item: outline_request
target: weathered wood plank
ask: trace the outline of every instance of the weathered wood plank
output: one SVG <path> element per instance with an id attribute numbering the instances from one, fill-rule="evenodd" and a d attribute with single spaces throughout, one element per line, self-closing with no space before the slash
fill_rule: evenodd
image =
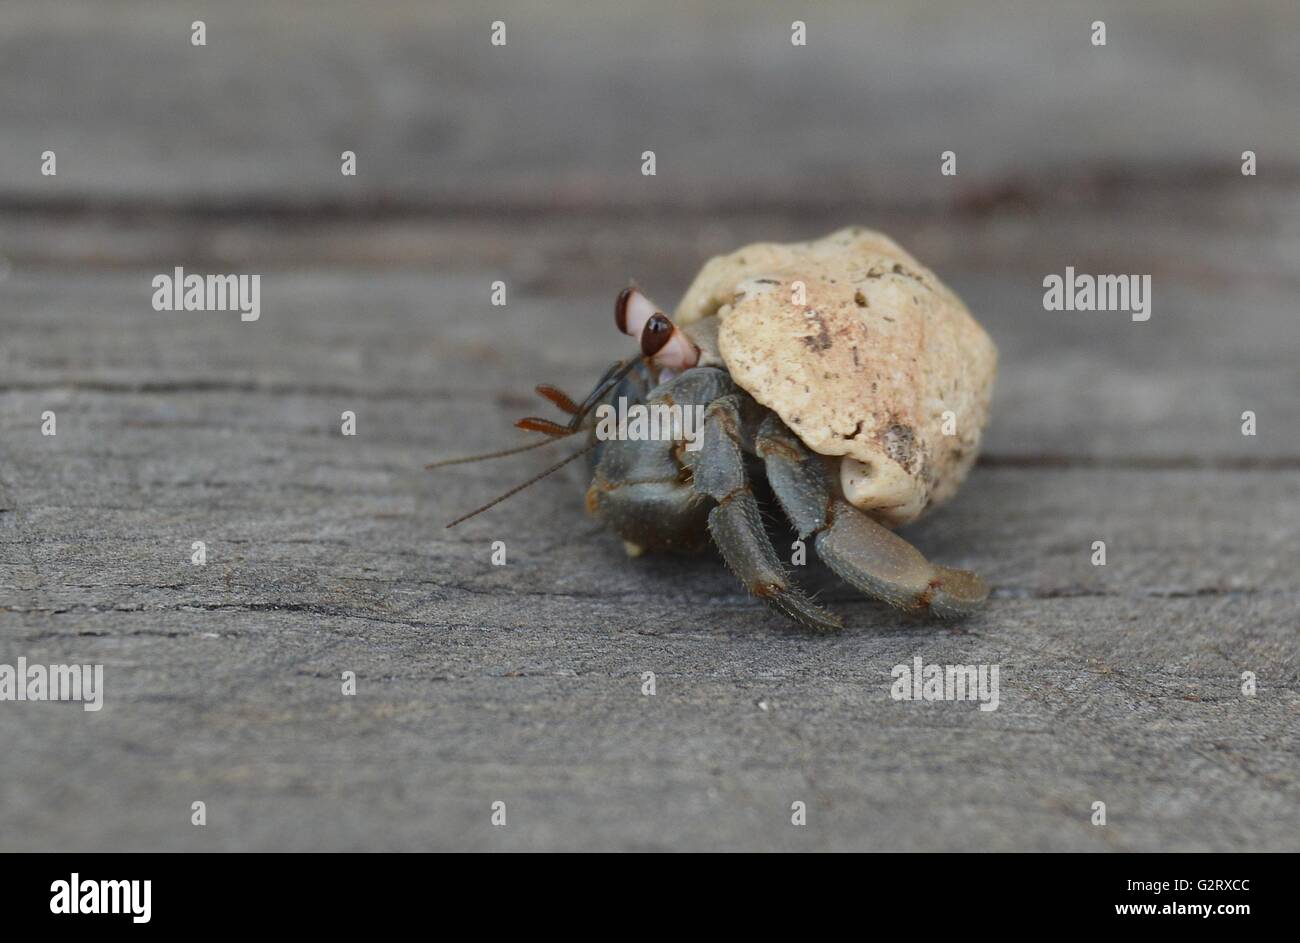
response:
<path id="1" fill-rule="evenodd" d="M 954 190 L 1080 165 L 1236 174 L 1242 150 L 1257 150 L 1263 174 L 1296 173 L 1300 128 L 1294 120 L 1300 13 L 1288 0 L 1226 4 L 1096 2 L 1045 6 L 1026 0 L 981 5 L 820 3 L 808 10 L 730 0 L 708 4 L 646 0 L 609 6 L 508 0 L 487 11 L 474 3 L 318 1 L 308 12 L 292 0 L 230 2 L 206 11 L 208 46 L 190 46 L 190 22 L 201 14 L 158 0 L 64 3 L 56 16 L 42 0 L 11 0 L 0 37 L 0 84 L 10 91 L 0 103 L 0 193 L 10 198 L 125 197 L 147 201 L 223 201 L 237 193 L 295 206 L 326 200 L 390 205 L 471 198 L 504 206 L 543 199 L 686 206 L 702 201 L 776 199 L 787 205 L 864 195 L 922 205 L 945 202 Z M 39 154 L 48 147 L 60 155 L 58 178 L 39 175 Z M 361 172 L 353 179 L 339 175 L 339 153 L 356 150 Z M 489 25 L 498 18 L 508 23 L 508 46 L 492 48 Z M 958 178 L 937 174 L 944 150 L 959 154 Z M 791 20 L 807 21 L 809 45 L 791 46 Z M 640 177 L 641 153 L 656 150 L 658 176 Z M 1092 46 L 1090 23 L 1108 22 L 1107 46 Z"/>
<path id="2" fill-rule="evenodd" d="M 53 704 L 0 712 L 0 735 L 26 762 L 3 779 L 5 810 L 30 826 L 3 836 L 4 847 L 243 848 L 799 848 L 1288 849 L 1296 847 L 1297 596 L 1292 577 L 1300 484 L 1288 469 L 1044 467 L 1026 461 L 979 469 L 954 505 L 909 532 L 934 556 L 984 570 L 998 587 L 988 612 L 959 629 L 911 622 L 849 593 L 815 566 L 804 577 L 853 627 L 834 641 L 795 634 L 743 594 L 717 561 L 621 560 L 616 543 L 582 516 L 576 476 L 539 485 L 530 497 L 448 533 L 439 522 L 519 478 L 528 461 L 430 477 L 419 468 L 428 457 L 496 441 L 538 368 L 569 383 L 605 360 L 574 313 L 602 299 L 525 300 L 465 318 L 485 284 L 481 276 L 284 275 L 268 284 L 264 320 L 248 326 L 229 315 L 166 315 L 147 310 L 141 272 L 71 278 L 17 272 L 0 289 L 10 328 L 1 415 L 1 660 L 104 662 L 109 706 L 94 716 Z M 1001 665 L 1000 710 L 891 701 L 890 669 L 919 655 L 928 662 Z M 1056 393 L 1026 388 L 999 420 L 1018 427 Z M 1102 413 L 1079 426 L 1094 445 L 1123 416 Z M 501 797 L 512 812 L 505 833 L 486 825 L 487 804 Z M 40 438 L 36 421 L 46 404 L 60 412 L 59 436 Z M 813 810 L 807 831 L 789 827 L 789 803 L 800 798 Z M 189 803 L 207 800 L 212 824 L 203 832 L 188 826 Z M 336 434 L 341 409 L 359 410 L 359 437 Z M 1259 674 L 1260 695 L 1248 700 L 1237 690 L 1242 670 Z M 209 542 L 208 567 L 186 564 L 193 539 Z M 510 565 L 489 566 L 488 543 L 506 539 Z M 358 698 L 339 696 L 341 671 L 359 673 Z M 1095 800 L 1108 802 L 1110 827 L 1087 824 Z M 1107 567 L 1089 565 L 1092 539 L 1108 541 Z M 640 695 L 641 671 L 659 674 L 656 698 Z M 1085 344 L 1090 335 L 1054 329 L 1043 338 Z M 1169 324 L 1210 323 L 1193 308 Z"/>
<path id="3" fill-rule="evenodd" d="M 1300 376 L 1295 369 L 1300 127 L 1293 121 L 1300 14 L 1294 3 L 999 5 L 823 3 L 804 11 L 750 3 L 458 4 L 230 2 L 208 12 L 209 47 L 188 46 L 189 13 L 157 0 L 59 4 L 12 0 L 0 36 L 0 233 L 0 661 L 104 663 L 106 705 L 0 704 L 0 822 L 0 849 L 455 848 L 1295 850 L 1300 846 L 1300 595 L 1293 581 L 1300 528 Z M 751 240 L 809 238 L 852 221 L 888 230 L 944 276 L 990 328 L 1004 356 L 985 459 L 954 503 L 907 532 L 932 557 L 981 570 L 996 587 L 987 611 L 960 626 L 917 623 L 855 596 L 814 562 L 799 576 L 851 625 L 835 639 L 801 635 L 749 599 L 715 559 L 626 559 L 582 512 L 577 468 L 452 532 L 440 524 L 543 466 L 541 457 L 427 474 L 424 461 L 506 442 L 538 379 L 579 388 L 628 347 L 608 323 L 611 295 L 632 276 L 670 305 L 705 256 Z M 150 277 L 173 268 L 264 273 L 262 318 L 152 311 Z M 1153 318 L 1043 311 L 1041 278 L 1065 270 L 1152 274 Z M 1000 665 L 1000 709 L 890 699 L 891 668 L 919 656 L 927 663 Z M 1236 163 L 1245 148 L 1259 152 L 1260 177 L 1243 179 Z M 791 17 L 808 20 L 810 46 L 789 46 Z M 509 47 L 488 47 L 488 22 L 507 20 Z M 359 151 L 359 177 L 338 175 L 341 149 Z M 508 802 L 509 828 L 489 826 L 489 803 Z M 1088 45 L 1091 20 L 1108 21 L 1108 47 Z M 939 153 L 957 151 L 959 176 L 939 176 Z M 509 282 L 507 308 L 487 303 L 495 278 Z M 38 174 L 43 149 L 58 151 L 59 176 Z M 208 828 L 189 826 L 191 802 L 208 802 Z M 808 802 L 808 827 L 790 827 L 792 801 Z M 206 567 L 188 564 L 192 540 L 208 543 Z M 357 437 L 338 434 L 344 409 L 358 413 Z M 507 541 L 508 566 L 489 565 L 494 539 Z M 340 672 L 358 673 L 358 696 L 341 696 Z M 657 150 L 658 175 L 639 175 L 644 149 Z M 1257 412 L 1259 435 L 1240 435 L 1242 411 Z M 57 411 L 58 436 L 39 435 L 45 409 Z M 1107 541 L 1107 566 L 1090 565 L 1092 541 Z M 1108 803 L 1107 828 L 1088 823 L 1096 800 Z M 642 672 L 657 673 L 657 696 L 641 695 Z M 1242 672 L 1258 675 L 1257 696 L 1241 694 Z"/>
<path id="4" fill-rule="evenodd" d="M 611 297 L 631 273 L 662 297 L 674 299 L 687 278 L 664 279 L 624 262 L 572 268 L 572 282 L 534 288 L 525 269 L 438 274 L 390 273 L 383 277 L 332 272 L 273 273 L 264 277 L 262 320 L 244 325 L 236 314 L 153 312 L 148 270 L 89 276 L 15 272 L 0 288 L 9 325 L 2 387 L 28 397 L 21 428 L 35 429 L 43 403 L 56 404 L 86 389 L 163 394 L 220 391 L 272 394 L 266 408 L 279 412 L 300 408 L 294 394 L 322 396 L 321 412 L 292 420 L 322 435 L 347 407 L 364 413 L 368 436 L 416 436 L 432 453 L 439 422 L 459 431 L 463 445 L 478 450 L 511 435 L 510 421 L 537 408 L 530 400 L 532 384 L 545 380 L 578 390 L 629 347 L 612 326 Z M 992 457 L 1139 463 L 1291 468 L 1300 464 L 1300 375 L 1294 368 L 1295 326 L 1291 289 L 1234 274 L 1207 279 L 1176 271 L 1155 279 L 1153 319 L 1137 324 L 1121 313 L 1043 311 L 1041 273 L 994 268 L 945 273 L 1001 346 L 1002 363 L 987 451 Z M 494 308 L 489 301 L 491 280 L 504 275 L 510 283 L 509 305 Z M 1241 414 L 1250 409 L 1258 416 L 1258 435 L 1241 435 Z M 170 395 L 147 398 L 163 416 L 175 405 Z M 209 414 L 219 426 L 238 417 Z"/>
<path id="5" fill-rule="evenodd" d="M 107 662 L 108 705 L 98 715 L 38 704 L 0 715 L 5 742 L 32 773 L 5 779 L 5 816 L 26 826 L 3 832 L 4 848 L 692 848 L 1208 850 L 1295 850 L 1297 692 L 1293 678 L 1265 669 L 1257 698 L 1247 703 L 1238 690 L 1240 670 L 1271 664 L 1293 640 L 1294 598 L 1002 600 L 966 635 L 920 626 L 854 631 L 832 641 L 795 636 L 749 609 L 690 611 L 671 598 L 640 595 L 635 621 L 623 601 L 546 596 L 537 601 L 492 594 L 492 605 L 460 604 L 449 622 L 385 621 L 309 609 L 154 610 L 15 617 L 29 657 L 48 661 L 91 658 Z M 983 714 L 969 705 L 899 703 L 888 697 L 891 667 L 919 655 L 932 663 L 1000 663 L 1001 707 Z M 497 798 L 509 804 L 509 828 L 491 829 L 486 809 Z M 809 828 L 791 829 L 788 810 L 795 799 L 809 803 Z M 210 807 L 207 829 L 188 826 L 189 804 L 200 798 Z M 339 697 L 340 671 L 359 672 L 359 696 Z M 1102 830 L 1087 823 L 1093 801 L 1106 801 L 1110 824 Z M 658 672 L 656 697 L 640 695 L 641 671 Z"/>

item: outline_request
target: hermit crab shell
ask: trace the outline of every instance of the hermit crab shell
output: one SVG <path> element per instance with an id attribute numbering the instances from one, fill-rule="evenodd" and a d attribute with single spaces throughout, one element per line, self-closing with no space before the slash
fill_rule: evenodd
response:
<path id="1" fill-rule="evenodd" d="M 929 270 L 885 235 L 856 226 L 804 244 L 758 243 L 708 261 L 682 299 L 674 320 L 681 326 L 717 314 L 719 353 L 736 383 L 777 415 L 813 451 L 827 457 L 841 456 L 839 481 L 847 501 L 889 526 L 907 523 L 953 495 L 976 458 L 996 375 L 997 349 L 958 297 Z"/>

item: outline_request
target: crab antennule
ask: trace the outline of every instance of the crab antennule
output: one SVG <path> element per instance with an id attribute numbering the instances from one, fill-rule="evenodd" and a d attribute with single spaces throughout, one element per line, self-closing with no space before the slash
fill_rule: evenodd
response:
<path id="1" fill-rule="evenodd" d="M 583 420 L 600 402 L 611 389 L 615 388 L 644 358 L 634 358 L 628 361 L 620 361 L 612 365 L 597 383 L 581 404 L 568 425 L 569 429 L 575 431 L 580 428 Z"/>
<path id="2" fill-rule="evenodd" d="M 430 469 L 512 455 L 531 450 L 572 435 L 581 429 L 583 420 L 598 403 L 644 359 L 634 358 L 628 361 L 618 361 L 608 368 L 581 405 L 574 404 L 570 397 L 553 387 L 545 384 L 537 386 L 537 392 L 563 410 L 572 414 L 572 418 L 566 426 L 538 417 L 526 417 L 515 422 L 517 428 L 543 433 L 547 438 L 518 447 L 477 455 L 439 461 L 425 466 Z M 553 466 L 527 482 L 446 526 L 451 527 L 493 506 L 594 448 L 597 443 L 592 444 Z"/>
<path id="3" fill-rule="evenodd" d="M 612 365 L 600 379 L 581 405 L 574 404 L 571 398 L 554 387 L 544 384 L 537 386 L 537 392 L 574 418 L 565 426 L 539 417 L 526 417 L 515 422 L 516 428 L 543 433 L 546 438 L 520 446 L 486 453 L 443 460 L 427 464 L 425 469 L 431 469 L 509 456 L 535 449 L 571 435 L 580 430 L 582 421 L 607 393 L 629 373 L 643 358 L 635 358 L 629 361 L 621 361 Z"/>
<path id="4" fill-rule="evenodd" d="M 546 419 L 537 417 L 526 417 L 516 421 L 515 426 L 523 430 L 540 432 L 552 437 L 561 438 L 574 434 L 575 430 L 565 425 L 561 425 Z"/>
<path id="5" fill-rule="evenodd" d="M 550 384 L 539 384 L 535 389 L 536 393 L 549 401 L 563 412 L 570 415 L 578 414 L 579 408 L 567 394 Z"/>

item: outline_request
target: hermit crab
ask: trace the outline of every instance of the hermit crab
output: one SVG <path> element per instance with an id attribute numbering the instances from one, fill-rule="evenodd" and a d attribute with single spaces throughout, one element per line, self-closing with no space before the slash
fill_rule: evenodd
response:
<path id="1" fill-rule="evenodd" d="M 592 474 L 586 509 L 621 537 L 630 556 L 649 551 L 699 551 L 712 543 L 748 590 L 788 618 L 814 629 L 837 629 L 843 623 L 797 586 L 766 531 L 760 497 L 770 494 L 796 532 L 840 578 L 868 595 L 905 610 L 956 618 L 982 605 L 989 592 L 973 572 L 934 565 L 890 528 L 912 521 L 953 495 L 976 458 L 996 371 L 997 349 L 956 295 L 902 248 L 880 233 L 855 226 L 807 243 L 751 245 L 707 262 L 670 318 L 635 287 L 624 288 L 615 305 L 617 328 L 640 341 L 640 355 L 613 364 L 581 403 L 544 384 L 537 391 L 571 417 L 565 424 L 530 416 L 515 424 L 545 438 L 504 452 L 434 463 L 444 465 L 519 452 L 559 438 L 586 433 L 587 447 L 472 514 L 479 513 L 581 455 L 589 456 Z M 639 407 L 666 411 L 674 420 L 660 424 L 657 435 L 632 435 L 633 424 L 608 422 L 612 411 Z"/>

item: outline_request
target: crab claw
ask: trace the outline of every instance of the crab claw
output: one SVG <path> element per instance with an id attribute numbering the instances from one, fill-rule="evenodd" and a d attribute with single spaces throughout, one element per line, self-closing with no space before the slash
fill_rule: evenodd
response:
<path id="1" fill-rule="evenodd" d="M 915 612 L 929 612 L 941 618 L 957 618 L 977 610 L 989 595 L 989 588 L 979 576 L 969 571 L 953 569 L 932 564 L 910 543 L 845 502 L 837 500 L 831 504 L 830 525 L 816 535 L 815 544 L 819 556 L 840 577 L 866 594 L 900 608 Z"/>

